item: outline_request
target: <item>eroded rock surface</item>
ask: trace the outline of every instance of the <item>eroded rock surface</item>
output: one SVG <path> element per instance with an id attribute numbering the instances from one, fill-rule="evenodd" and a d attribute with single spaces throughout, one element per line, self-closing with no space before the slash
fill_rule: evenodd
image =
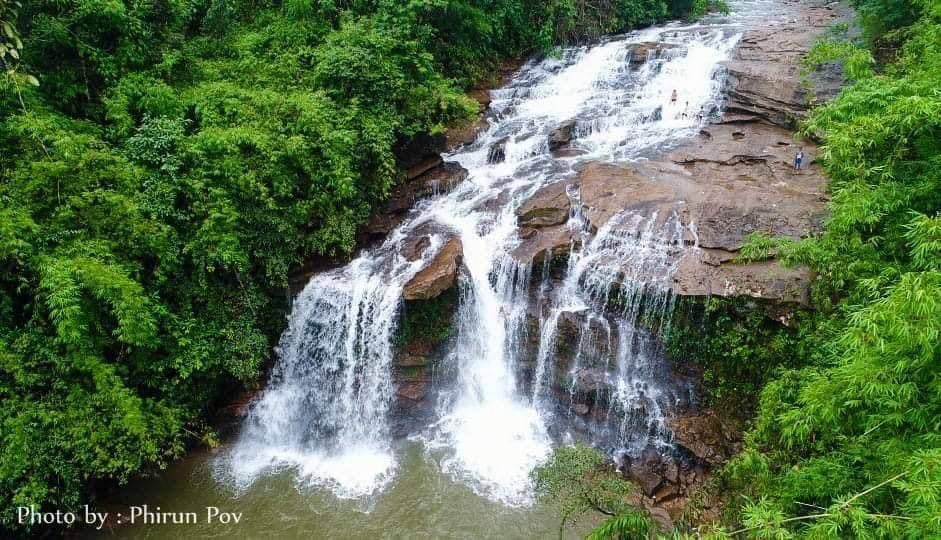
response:
<path id="1" fill-rule="evenodd" d="M 459 270 L 462 254 L 462 244 L 459 238 L 452 238 L 445 243 L 434 256 L 429 265 L 413 277 L 404 287 L 403 296 L 406 300 L 425 300 L 437 297 L 441 293 L 455 285 Z"/>
<path id="2" fill-rule="evenodd" d="M 591 227 L 597 231 L 613 216 L 626 211 L 663 221 L 675 213 L 689 229 L 686 251 L 676 268 L 673 289 L 678 294 L 688 296 L 748 296 L 786 303 L 808 304 L 811 272 L 804 268 L 785 268 L 773 260 L 740 265 L 734 261 L 747 238 L 755 232 L 798 239 L 818 233 L 827 212 L 826 178 L 816 161 L 817 147 L 810 141 L 798 141 L 791 131 L 795 121 L 805 115 L 812 98 L 823 99 L 834 95 L 842 83 L 839 65 L 827 65 L 811 75 L 812 87 L 802 86 L 798 63 L 822 32 L 846 13 L 832 7 L 784 2 L 789 19 L 747 31 L 728 65 L 729 102 L 723 114 L 683 147 L 635 164 L 588 163 L 582 167 L 575 181 Z M 521 216 L 553 215 L 547 222 L 520 220 L 525 229 L 516 257 L 542 261 L 547 253 L 563 255 L 570 249 L 572 234 L 559 220 L 564 210 L 563 188 L 548 187 L 536 194 L 521 210 Z M 796 171 L 791 163 L 798 150 L 804 151 L 804 168 Z M 633 58 L 646 58 L 647 50 L 641 44 L 633 52 Z"/>
<path id="3" fill-rule="evenodd" d="M 412 167 L 425 168 L 422 172 L 411 179 L 398 184 L 393 190 L 382 211 L 375 214 L 363 229 L 362 234 L 364 243 L 382 238 L 402 223 L 417 201 L 441 193 L 448 192 L 467 178 L 468 171 L 455 162 L 443 162 L 439 156 L 436 164 L 430 165 L 426 162 L 420 162 Z"/>
<path id="4" fill-rule="evenodd" d="M 844 9 L 834 4 L 821 5 L 807 4 L 798 7 L 798 2 L 784 2 L 782 8 L 791 16 L 786 22 L 750 30 L 745 33 L 728 66 L 729 113 L 755 116 L 776 125 L 792 129 L 806 113 L 810 98 L 829 99 L 842 85 L 842 70 L 836 65 L 830 64 L 822 66 L 808 78 L 813 84 L 811 90 L 802 85 L 800 70 L 801 60 L 824 31 L 847 14 Z"/>
<path id="5" fill-rule="evenodd" d="M 524 203 L 517 211 L 520 227 L 538 228 L 562 225 L 568 221 L 571 208 L 571 201 L 567 191 L 568 182 L 557 182 L 539 190 L 536 194 Z"/>
<path id="6" fill-rule="evenodd" d="M 577 124 L 576 120 L 572 119 L 562 123 L 559 127 L 550 132 L 548 139 L 549 150 L 554 152 L 570 144 L 575 137 L 575 132 Z"/>

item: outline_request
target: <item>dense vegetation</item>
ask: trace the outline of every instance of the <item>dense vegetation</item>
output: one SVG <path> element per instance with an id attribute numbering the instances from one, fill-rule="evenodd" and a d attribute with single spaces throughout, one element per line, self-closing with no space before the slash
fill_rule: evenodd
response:
<path id="1" fill-rule="evenodd" d="M 559 534 L 561 540 L 565 535 L 565 528 L 587 513 L 593 512 L 609 518 L 589 536 L 589 540 L 603 540 L 609 538 L 643 538 L 654 529 L 648 517 L 634 506 L 637 500 L 631 497 L 637 491 L 635 486 L 621 477 L 614 469 L 608 458 L 600 451 L 584 444 L 578 444 L 558 448 L 546 463 L 534 469 L 531 475 L 537 495 L 541 500 L 557 505 L 561 514 Z"/>
<path id="2" fill-rule="evenodd" d="M 21 505 L 68 509 L 87 499 L 94 484 L 122 481 L 137 472 L 158 469 L 193 443 L 213 441 L 208 415 L 233 388 L 254 383 L 283 324 L 289 271 L 311 255 L 349 253 L 358 227 L 399 178 L 396 149 L 417 135 L 434 133 L 477 112 L 475 104 L 463 96 L 464 88 L 483 81 L 501 60 L 573 40 L 705 9 L 701 0 L 308 0 L 0 0 L 0 445 L 0 527 L 12 527 L 11 508 Z"/>
<path id="3" fill-rule="evenodd" d="M 771 250 L 790 263 L 808 264 L 819 273 L 814 296 L 820 313 L 805 325 L 803 368 L 784 370 L 762 391 L 758 415 L 743 454 L 727 467 L 723 479 L 745 504 L 738 519 L 747 534 L 759 538 L 818 537 L 938 538 L 941 532 L 941 199 L 941 5 L 939 1 L 856 0 L 870 48 L 897 50 L 897 59 L 877 74 L 867 49 L 825 41 L 810 55 L 809 62 L 844 59 L 854 83 L 833 102 L 816 110 L 802 131 L 824 138 L 823 160 L 831 182 L 832 214 L 821 237 L 800 242 L 754 239 L 750 256 Z"/>

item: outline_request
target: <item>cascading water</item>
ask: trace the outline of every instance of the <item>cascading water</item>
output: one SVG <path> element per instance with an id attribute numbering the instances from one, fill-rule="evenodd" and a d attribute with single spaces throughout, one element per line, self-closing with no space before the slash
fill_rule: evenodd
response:
<path id="1" fill-rule="evenodd" d="M 686 391 L 671 378 L 655 337 L 663 327 L 672 307 L 671 278 L 685 246 L 686 229 L 674 212 L 662 220 L 655 211 L 650 217 L 623 211 L 609 220 L 591 239 L 586 231 L 581 238 L 582 246 L 573 249 L 564 281 L 550 300 L 542 322 L 533 392 L 533 400 L 545 409 L 552 409 L 551 384 L 554 366 L 570 364 L 567 375 L 570 398 L 567 412 L 570 417 L 578 394 L 592 388 L 604 400 L 595 404 L 597 422 L 588 423 L 589 434 L 596 443 L 615 448 L 619 452 L 635 454 L 648 445 L 667 445 L 669 432 L 665 425 L 664 409 L 684 399 Z M 564 316 L 574 320 L 576 336 L 560 336 L 560 321 Z M 576 226 L 585 224 L 577 215 L 572 220 Z M 565 343 L 574 337 L 574 345 Z M 560 355 L 559 348 L 568 350 Z"/>
<path id="2" fill-rule="evenodd" d="M 217 476 L 243 487 L 272 470 L 294 469 L 300 482 L 330 488 L 338 497 L 361 498 L 381 489 L 394 475 L 396 462 L 387 419 L 393 395 L 393 340 L 404 287 L 452 237 L 460 240 L 463 252 L 460 303 L 445 365 L 454 372 L 453 384 L 440 393 L 437 421 L 417 436 L 440 467 L 481 494 L 513 506 L 529 502 L 528 472 L 548 455 L 552 442 L 547 426 L 549 390 L 558 319 L 566 313 L 583 313 L 586 320 L 570 370 L 575 378 L 594 362 L 604 361 L 613 390 L 601 431 L 624 448 L 663 438 L 662 411 L 669 388 L 659 383 L 639 319 L 666 313 L 663 279 L 683 242 L 680 223 L 672 216 L 618 215 L 595 235 L 584 229 L 577 203 L 571 224 L 584 233 L 560 292 L 545 300 L 536 373 L 531 383 L 518 378 L 518 364 L 523 362 L 527 310 L 535 294 L 530 265 L 514 260 L 512 252 L 519 243 L 516 209 L 545 185 L 572 178 L 579 162 L 633 160 L 694 133 L 702 121 L 698 113 L 718 107 L 721 87 L 720 66 L 738 39 L 734 32 L 720 25 L 683 26 L 675 24 L 615 38 L 592 47 L 567 49 L 561 57 L 529 62 L 508 86 L 493 93 L 491 126 L 474 143 L 447 157 L 469 170 L 468 178 L 452 192 L 422 202 L 382 245 L 365 251 L 346 267 L 315 276 L 296 301 L 278 351 L 279 359 L 268 388 L 253 406 L 237 443 L 217 464 Z M 576 157 L 554 157 L 546 138 L 551 130 L 569 119 L 576 119 Z M 666 49 L 637 68 L 630 65 L 636 42 L 663 42 Z M 416 234 L 430 237 L 430 244 L 417 259 L 406 257 L 404 247 Z M 591 358 L 593 329 L 600 325 L 606 333 L 603 360 Z M 619 308 L 607 309 L 616 295 Z M 671 103 L 673 89 L 682 97 Z"/>

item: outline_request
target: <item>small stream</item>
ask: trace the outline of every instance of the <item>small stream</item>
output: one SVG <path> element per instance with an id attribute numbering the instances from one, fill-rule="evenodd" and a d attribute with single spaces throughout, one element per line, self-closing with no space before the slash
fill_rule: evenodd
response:
<path id="1" fill-rule="evenodd" d="M 453 191 L 422 202 L 382 245 L 362 251 L 348 266 L 315 276 L 295 301 L 269 386 L 253 406 L 237 438 L 214 453 L 194 453 L 154 480 L 138 482 L 106 503 L 115 513 L 132 505 L 202 513 L 207 505 L 242 514 L 239 524 L 123 525 L 104 536 L 126 538 L 545 538 L 558 537 L 558 509 L 535 503 L 528 472 L 548 457 L 553 446 L 581 437 L 616 455 L 634 455 L 650 447 L 669 450 L 671 436 L 665 422 L 671 408 L 688 397 L 689 389 L 672 379 L 656 340 L 656 327 L 640 326 L 638 318 L 668 320 L 673 300 L 668 290 L 673 265 L 683 249 L 696 249 L 675 216 L 619 214 L 598 232 L 587 228 L 576 204 L 568 224 L 578 237 L 564 277 L 552 288 L 534 282 L 532 266 L 512 256 L 520 241 L 515 210 L 544 186 L 572 178 L 580 165 L 590 161 L 631 162 L 673 146 L 696 133 L 722 105 L 723 61 L 728 59 L 746 24 L 774 3 L 733 1 L 734 14 L 689 25 L 675 23 L 610 38 L 593 46 L 565 49 L 560 56 L 528 62 L 506 87 L 493 91 L 490 124 L 474 143 L 446 157 L 469 170 L 468 178 Z M 445 363 L 450 371 L 446 385 L 436 391 L 435 420 L 401 440 L 391 435 L 389 416 L 394 397 L 393 344 L 403 287 L 454 237 L 461 241 L 463 256 L 459 307 Z M 554 374 L 563 364 L 573 382 L 590 367 L 611 390 L 603 412 L 580 430 L 570 429 L 573 405 L 551 390 Z M 547 146 L 548 133 L 570 119 L 577 120 L 575 152 L 555 156 Z M 571 359 L 554 358 L 560 320 L 569 315 L 582 321 Z M 539 305 L 538 351 L 524 346 L 525 318 L 532 305 Z M 404 247 L 420 235 L 428 237 L 428 246 L 418 258 L 403 255 Z M 569 534 L 581 537 L 598 519 L 581 520 Z M 518 366 L 535 359 L 534 375 L 522 380 Z M 640 43 L 659 43 L 639 61 L 634 56 Z M 613 284 L 617 284 L 620 309 L 609 310 Z M 592 340 L 599 332 L 607 338 L 601 346 Z"/>

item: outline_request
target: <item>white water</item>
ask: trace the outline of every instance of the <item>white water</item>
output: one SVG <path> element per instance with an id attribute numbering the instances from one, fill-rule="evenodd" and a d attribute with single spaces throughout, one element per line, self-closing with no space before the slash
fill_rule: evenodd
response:
<path id="1" fill-rule="evenodd" d="M 268 388 L 252 409 L 235 447 L 217 462 L 217 478 L 243 489 L 262 475 L 283 469 L 295 470 L 299 485 L 325 487 L 341 498 L 365 498 L 382 490 L 395 476 L 396 461 L 387 419 L 394 392 L 392 373 L 394 335 L 403 287 L 451 236 L 460 238 L 463 248 L 460 308 L 445 364 L 456 370 L 455 382 L 438 400 L 438 421 L 416 436 L 443 470 L 482 495 L 513 506 L 530 503 L 529 471 L 548 456 L 552 443 L 547 426 L 547 382 L 553 368 L 548 350 L 560 312 L 587 311 L 606 324 L 619 345 L 606 361 L 616 390 L 607 413 L 619 426 L 601 428 L 626 446 L 663 439 L 661 400 L 656 393 L 640 337 L 634 337 L 642 296 L 663 289 L 656 280 L 667 275 L 675 246 L 675 221 L 648 216 L 619 216 L 593 239 L 586 230 L 585 247 L 575 253 L 562 292 L 550 300 L 541 327 L 543 345 L 532 388 L 521 388 L 517 369 L 524 353 L 524 319 L 533 294 L 530 268 L 509 256 L 519 242 L 515 209 L 540 187 L 571 177 L 576 164 L 589 160 L 632 160 L 695 133 L 701 124 L 697 113 L 720 104 L 721 66 L 739 37 L 726 26 L 668 26 L 623 36 L 592 47 L 565 50 L 561 58 L 528 63 L 507 87 L 493 92 L 491 125 L 475 143 L 447 157 L 469 170 L 468 179 L 450 193 L 423 202 L 381 246 L 365 251 L 346 267 L 315 276 L 297 299 L 278 351 L 279 359 Z M 547 134 L 563 120 L 577 118 L 579 157 L 555 159 L 547 150 Z M 628 68 L 633 42 L 664 41 L 677 46 L 633 72 Z M 607 298 L 611 282 L 626 279 L 631 296 L 623 313 L 603 316 L 601 293 Z M 410 261 L 400 253 L 405 239 L 428 234 L 432 241 L 419 260 Z M 487 163 L 492 145 L 506 138 L 505 162 Z M 580 214 L 574 213 L 572 227 L 581 227 Z M 672 104 L 669 96 L 675 88 L 680 98 Z"/>

